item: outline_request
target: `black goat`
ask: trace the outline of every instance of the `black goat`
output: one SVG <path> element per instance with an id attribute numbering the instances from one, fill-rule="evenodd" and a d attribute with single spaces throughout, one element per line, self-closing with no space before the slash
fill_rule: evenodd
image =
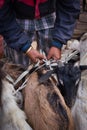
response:
<path id="1" fill-rule="evenodd" d="M 58 79 L 58 84 L 59 82 L 58 87 L 61 92 L 61 93 L 63 96 L 67 105 L 69 106 L 67 107 L 71 107 L 70 108 L 74 105 L 77 93 L 78 85 L 80 80 L 81 72 L 79 68 L 79 67 L 72 65 L 74 64 L 69 63 L 67 64 L 63 65 L 65 66 L 59 67 L 57 68 L 56 71 Z"/>

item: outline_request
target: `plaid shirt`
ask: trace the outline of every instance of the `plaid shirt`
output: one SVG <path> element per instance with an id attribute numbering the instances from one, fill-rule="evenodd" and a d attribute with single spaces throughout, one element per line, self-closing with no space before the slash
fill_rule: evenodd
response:
<path id="1" fill-rule="evenodd" d="M 29 31 L 37 31 L 50 28 L 54 27 L 55 15 L 55 13 L 51 13 L 53 14 L 50 14 L 46 16 L 39 19 L 30 20 L 26 19 L 17 19 L 18 22 L 22 27 L 25 31 L 31 30 Z"/>
<path id="2" fill-rule="evenodd" d="M 49 15 L 41 18 L 42 19 L 35 20 L 37 19 L 32 20 L 28 20 L 18 19 L 17 20 L 20 26 L 22 26 L 23 30 L 26 31 L 27 35 L 28 34 L 30 42 L 32 42 L 32 41 L 37 39 L 37 36 L 35 32 L 38 31 L 38 35 L 39 35 L 38 39 L 39 43 L 39 47 L 43 49 L 41 50 L 45 50 L 48 49 L 46 45 L 50 44 L 47 42 L 50 41 L 45 39 L 50 39 L 51 41 L 51 36 L 50 32 L 51 33 L 50 29 L 53 28 L 55 19 L 55 13 L 53 13 Z M 29 58 L 24 55 L 20 52 L 16 52 L 16 51 L 10 48 L 6 45 L 5 48 L 5 52 L 6 58 L 7 56 L 9 60 L 12 61 L 14 62 L 12 63 L 21 64 L 25 66 L 28 66 L 29 64 Z"/>

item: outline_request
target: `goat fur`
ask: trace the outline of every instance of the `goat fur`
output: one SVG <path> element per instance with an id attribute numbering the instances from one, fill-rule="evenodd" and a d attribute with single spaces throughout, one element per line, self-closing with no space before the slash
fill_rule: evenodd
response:
<path id="1" fill-rule="evenodd" d="M 26 121 L 26 116 L 24 112 L 24 111 L 21 110 L 18 106 L 16 101 L 18 100 L 16 98 L 13 94 L 13 92 L 15 92 L 14 86 L 9 82 L 7 81 L 5 77 L 1 79 L 2 85 L 2 86 L 0 86 L 1 87 L 2 87 L 1 98 L 0 114 L 1 115 L 0 118 L 0 130 L 32 130 L 32 129 Z"/>
<path id="2" fill-rule="evenodd" d="M 39 84 L 38 79 L 39 79 L 41 75 L 43 75 L 42 71 L 40 69 L 40 73 L 36 72 L 32 73 L 29 79 L 26 87 L 24 90 L 24 110 L 27 116 L 27 120 L 30 125 L 31 123 L 32 128 L 35 130 L 70 130 L 74 130 L 74 126 L 72 116 L 70 110 L 67 106 L 63 98 L 63 97 L 58 89 L 56 85 L 54 85 L 54 81 L 48 79 L 46 82 L 47 83 L 43 83 Z M 15 106 L 13 110 L 13 107 L 11 107 L 9 108 L 9 106 L 7 107 L 10 109 L 9 112 L 4 109 L 6 108 L 2 109 L 7 112 L 5 114 L 7 122 L 10 122 L 10 119 L 13 119 L 11 123 L 12 127 L 4 130 L 18 130 L 22 129 L 19 127 L 21 124 L 20 121 L 20 116 L 18 116 L 19 112 L 16 110 L 18 113 L 14 112 L 18 115 L 15 117 L 13 116 L 16 116 L 12 113 L 11 117 L 9 117 L 9 113 L 14 110 L 15 112 Z M 4 70 L 6 70 L 6 68 L 7 67 L 7 72 L 11 73 L 11 68 L 13 72 L 13 70 L 14 70 L 16 73 L 15 68 L 18 69 L 16 68 L 18 67 L 14 67 L 14 69 L 13 69 L 10 67 L 9 67 L 7 65 L 2 68 L 5 68 Z M 9 88 L 12 95 L 12 91 L 14 91 L 14 88 L 12 88 L 11 89 L 8 87 L 5 89 Z M 4 87 L 6 85 L 7 87 L 7 81 L 3 80 L 6 83 L 3 83 Z M 23 115 L 21 116 L 23 117 L 22 119 L 26 120 L 25 116 Z M 12 101 L 9 103 L 11 104 L 10 106 L 12 106 L 15 104 L 12 105 Z M 11 86 L 9 87 L 13 87 L 12 84 L 8 84 Z M 4 122 L 5 125 L 6 123 L 6 121 L 2 121 Z M 14 96 L 14 100 L 16 101 L 16 99 Z M 18 118 L 19 122 L 17 122 L 16 122 Z M 17 125 L 17 123 L 19 123 L 19 126 Z M 7 96 L 5 99 L 6 100 L 7 100 Z M 6 104 L 4 105 L 5 107 L 6 105 Z M 17 118 L 17 119 L 14 118 L 18 117 Z M 12 126 L 12 122 L 13 122 L 13 124 Z M 13 126 L 14 125 L 16 125 L 17 126 Z M 9 69 L 10 69 L 10 71 L 8 70 Z M 4 94 L 6 94 L 5 92 Z M 12 96 L 11 99 L 12 100 Z M 4 101 L 4 99 L 2 100 Z M 15 105 L 17 105 L 16 103 Z M 25 126 L 24 124 L 23 126 Z M 25 130 L 24 128 L 23 129 L 24 130 Z M 29 130 L 29 128 L 27 129 Z M 3 130 L 5 129 L 1 129 Z M 9 98 L 9 95 L 8 96 Z M 8 117 L 10 118 L 7 118 Z M 14 129 L 15 128 L 17 129 Z"/>
<path id="3" fill-rule="evenodd" d="M 35 72 L 34 73 L 30 75 L 27 85 L 24 90 L 24 106 L 25 112 L 28 118 L 28 122 L 32 125 L 34 130 L 74 130 L 74 126 L 72 116 L 70 110 L 65 103 L 64 99 L 56 85 L 55 85 L 53 80 L 51 78 L 49 79 L 45 82 L 40 84 L 38 79 L 43 75 L 43 72 L 40 70 L 41 73 Z"/>
<path id="4" fill-rule="evenodd" d="M 72 113 L 74 120 L 76 129 L 75 127 L 75 130 L 87 130 L 87 70 L 84 70 L 81 74 L 81 81 L 80 81 L 78 90 L 76 100 L 74 105 L 72 109 Z M 86 65 L 87 67 L 87 33 L 83 35 L 80 41 L 80 65 Z"/>

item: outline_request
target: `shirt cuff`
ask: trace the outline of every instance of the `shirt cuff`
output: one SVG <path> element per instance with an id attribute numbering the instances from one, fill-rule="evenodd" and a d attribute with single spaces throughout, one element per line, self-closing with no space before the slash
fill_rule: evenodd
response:
<path id="1" fill-rule="evenodd" d="M 26 53 L 26 52 L 30 47 L 31 46 L 29 42 L 29 40 L 21 49 L 22 52 Z"/>
<path id="2" fill-rule="evenodd" d="M 51 46 L 54 46 L 60 49 L 62 48 L 63 44 L 60 42 L 56 41 L 52 41 Z"/>

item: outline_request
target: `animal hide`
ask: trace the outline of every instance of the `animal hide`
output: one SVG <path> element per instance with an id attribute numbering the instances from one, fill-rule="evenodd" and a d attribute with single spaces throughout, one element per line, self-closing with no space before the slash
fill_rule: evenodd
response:
<path id="1" fill-rule="evenodd" d="M 0 80 L 1 84 L 0 85 L 1 94 L 0 97 L 1 95 L 0 99 L 1 97 L 0 113 L 0 130 L 32 130 L 28 123 L 26 121 L 26 116 L 24 112 L 25 111 L 23 111 L 18 107 L 17 100 L 16 96 L 12 94 L 16 91 L 15 90 L 13 84 L 9 82 L 6 78 L 6 73 L 3 77 L 2 74 L 3 76 L 3 70 L 2 72 L 0 67 Z"/>
<path id="2" fill-rule="evenodd" d="M 74 107 L 72 109 L 72 113 L 74 118 L 76 129 L 77 130 L 87 130 L 87 70 L 84 70 L 81 74 L 81 80 L 80 82 L 78 91 L 76 101 Z M 83 66 L 81 65 L 86 65 L 87 67 L 87 33 L 83 35 L 80 42 L 80 65 Z"/>
<path id="3" fill-rule="evenodd" d="M 64 100 L 60 92 L 54 83 L 52 79 L 48 79 L 47 81 L 43 83 L 39 83 L 39 79 L 43 73 L 42 73 L 35 72 L 30 75 L 26 88 L 25 86 L 24 95 L 24 109 L 26 114 L 28 118 L 28 122 L 30 123 L 34 130 L 74 130 L 74 127 L 72 117 L 69 109 L 66 105 Z"/>

